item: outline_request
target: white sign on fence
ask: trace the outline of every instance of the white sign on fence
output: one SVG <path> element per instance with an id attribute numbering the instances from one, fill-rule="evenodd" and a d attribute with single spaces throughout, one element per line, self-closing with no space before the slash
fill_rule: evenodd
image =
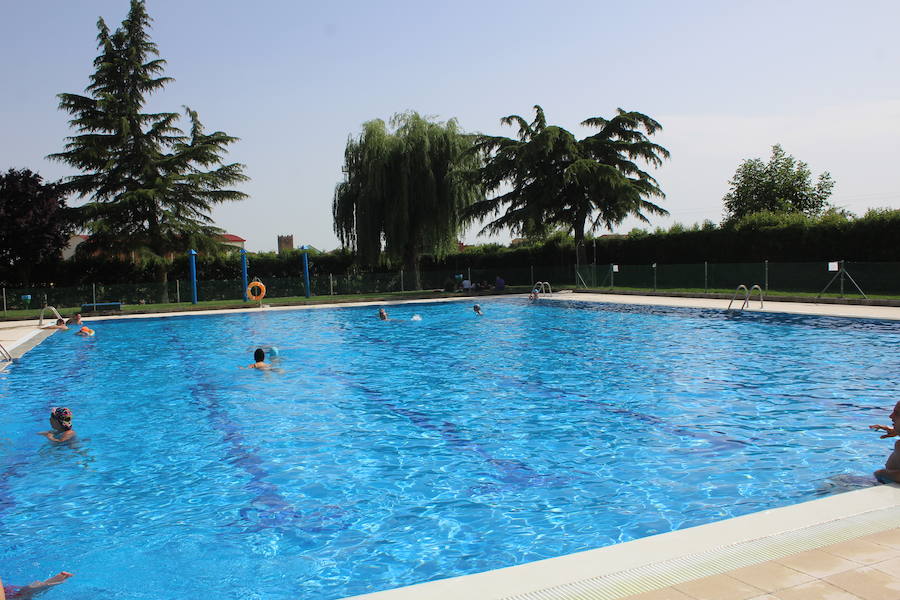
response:
<path id="1" fill-rule="evenodd" d="M 839 269 L 839 263 L 837 262 L 829 262 L 828 265 L 828 271 L 833 272 L 837 272 Z"/>

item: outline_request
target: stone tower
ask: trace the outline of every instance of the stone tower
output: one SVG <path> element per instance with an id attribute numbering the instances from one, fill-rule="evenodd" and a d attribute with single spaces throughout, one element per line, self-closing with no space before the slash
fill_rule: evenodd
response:
<path id="1" fill-rule="evenodd" d="M 277 240 L 277 244 L 278 254 L 280 254 L 294 250 L 293 235 L 278 235 Z"/>

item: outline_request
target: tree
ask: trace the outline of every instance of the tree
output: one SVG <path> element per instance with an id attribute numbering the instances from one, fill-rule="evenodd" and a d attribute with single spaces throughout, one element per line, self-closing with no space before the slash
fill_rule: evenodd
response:
<path id="1" fill-rule="evenodd" d="M 806 164 L 785 153 L 780 145 L 773 145 L 771 158 L 767 164 L 757 158 L 745 160 L 738 168 L 730 183 L 730 190 L 723 198 L 725 214 L 723 225 L 732 225 L 750 214 L 761 212 L 780 213 L 800 213 L 812 217 L 822 215 L 829 207 L 828 201 L 835 183 L 827 171 L 820 175 L 817 183 L 813 185 L 811 172 Z"/>
<path id="2" fill-rule="evenodd" d="M 129 12 L 121 27 L 112 34 L 101 17 L 98 22 L 100 55 L 94 60 L 95 71 L 86 90 L 89 95 L 60 94 L 60 108 L 74 116 L 69 123 L 79 134 L 68 138 L 65 151 L 49 156 L 83 172 L 65 180 L 66 188 L 90 200 L 76 211 L 79 224 L 91 232 L 89 246 L 108 252 L 131 253 L 156 263 L 157 282 L 165 284 L 170 257 L 189 248 L 211 249 L 220 247 L 221 230 L 214 226 L 209 212 L 215 204 L 245 198 L 246 194 L 225 188 L 246 180 L 241 163 L 222 164 L 227 146 L 238 139 L 220 131 L 206 133 L 195 111 L 184 107 L 191 126 L 188 136 L 178 127 L 179 113 L 144 113 L 143 108 L 149 95 L 165 86 L 173 79 L 161 76 L 165 63 L 148 34 L 151 20 L 142 0 L 132 0 Z M 167 285 L 161 286 L 160 302 L 168 301 Z"/>
<path id="3" fill-rule="evenodd" d="M 28 285 L 32 268 L 37 264 L 58 257 L 68 242 L 71 229 L 67 224 L 65 194 L 58 183 L 44 183 L 40 175 L 27 169 L 18 170 L 10 169 L 0 177 L 0 269 L 13 273 L 21 282 Z"/>
<path id="4" fill-rule="evenodd" d="M 519 130 L 517 140 L 499 136 L 480 136 L 475 148 L 485 156 L 485 163 L 479 179 L 488 191 L 509 190 L 473 204 L 467 214 L 471 219 L 483 219 L 505 213 L 484 225 L 482 233 L 496 233 L 508 227 L 513 233 L 534 238 L 561 224 L 573 233 L 580 262 L 584 262 L 584 240 L 586 230 L 594 231 L 603 226 L 610 230 L 631 215 L 649 223 L 648 214 L 667 215 L 667 211 L 648 199 L 664 196 L 655 179 L 633 162 L 638 159 L 658 167 L 669 154 L 665 148 L 650 141 L 648 137 L 661 128 L 659 123 L 644 114 L 619 110 L 613 119 L 594 117 L 581 122 L 582 126 L 599 128 L 599 132 L 578 141 L 571 132 L 557 126 L 548 126 L 543 109 L 536 104 L 534 120 L 529 124 L 522 116 L 512 115 L 501 119 L 502 125 L 517 125 Z"/>
<path id="5" fill-rule="evenodd" d="M 422 254 L 428 253 L 440 258 L 456 247 L 458 236 L 464 224 L 462 218 L 463 210 L 480 197 L 480 187 L 464 175 L 480 166 L 478 155 L 469 151 L 474 143 L 472 137 L 461 132 L 453 119 L 443 123 L 429 121 L 414 111 L 395 115 L 390 122 L 393 131 L 380 119 L 365 122 L 359 138 L 349 138 L 345 151 L 344 180 L 336 186 L 333 204 L 334 230 L 344 247 L 352 248 L 361 262 L 370 265 L 400 261 L 412 277 L 413 287 L 420 290 L 419 262 Z"/>

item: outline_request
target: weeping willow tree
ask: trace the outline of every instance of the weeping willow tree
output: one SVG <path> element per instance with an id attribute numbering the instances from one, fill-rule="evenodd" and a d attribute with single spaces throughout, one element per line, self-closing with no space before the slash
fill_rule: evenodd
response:
<path id="1" fill-rule="evenodd" d="M 358 138 L 350 137 L 345 150 L 344 180 L 336 186 L 333 204 L 334 230 L 344 247 L 352 249 L 362 264 L 390 266 L 398 262 L 411 274 L 414 288 L 421 289 L 419 262 L 422 254 L 431 254 L 439 258 L 456 248 L 459 233 L 464 226 L 463 215 L 466 208 L 481 197 L 481 187 L 469 175 L 480 167 L 479 154 L 471 152 L 474 137 L 461 132 L 453 119 L 443 123 L 430 121 L 414 111 L 395 115 L 388 125 L 380 119 L 365 122 Z"/>
<path id="2" fill-rule="evenodd" d="M 602 227 L 610 229 L 631 215 L 647 223 L 649 214 L 666 215 L 667 211 L 650 200 L 655 197 L 665 197 L 655 179 L 634 161 L 639 160 L 658 167 L 669 152 L 647 138 L 661 128 L 658 122 L 641 113 L 619 109 L 613 118 L 592 117 L 584 121 L 580 125 L 600 129 L 597 133 L 579 140 L 564 128 L 547 124 L 543 109 L 536 104 L 534 120 L 530 123 L 518 114 L 502 118 L 500 124 L 518 126 L 518 139 L 496 136 L 480 136 L 475 147 L 486 159 L 479 177 L 486 190 L 504 192 L 474 203 L 467 211 L 469 217 L 481 220 L 494 216 L 482 229 L 482 233 L 496 233 L 508 227 L 515 234 L 539 236 L 561 225 L 573 232 L 579 262 L 584 262 L 584 240 L 586 230 L 594 231 Z"/>

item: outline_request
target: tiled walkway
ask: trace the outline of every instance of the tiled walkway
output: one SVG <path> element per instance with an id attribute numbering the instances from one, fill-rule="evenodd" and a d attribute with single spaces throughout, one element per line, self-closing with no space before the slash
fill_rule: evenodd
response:
<path id="1" fill-rule="evenodd" d="M 900 600 L 900 527 L 891 530 L 828 546 L 783 558 L 692 581 L 655 591 L 627 597 L 632 600 Z"/>

